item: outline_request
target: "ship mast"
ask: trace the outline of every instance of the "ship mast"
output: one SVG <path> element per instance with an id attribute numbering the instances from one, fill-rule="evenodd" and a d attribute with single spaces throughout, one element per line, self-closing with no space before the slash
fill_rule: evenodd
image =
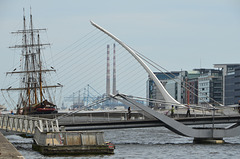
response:
<path id="1" fill-rule="evenodd" d="M 39 68 L 40 72 L 39 70 L 39 76 L 40 90 L 39 89 L 40 93 L 40 101 L 41 103 L 43 98 L 42 89 L 42 66 L 40 52 L 40 47 L 38 47 L 39 62 Z M 38 33 L 38 46 L 40 43 L 40 38 Z"/>
<path id="2" fill-rule="evenodd" d="M 17 108 L 22 108 L 25 115 L 27 111 L 31 112 L 31 106 L 43 102 L 43 99 L 47 99 L 46 98 L 43 93 L 43 89 L 47 89 L 52 88 L 61 87 L 63 86 L 59 84 L 57 85 L 48 85 L 45 83 L 43 83 L 43 73 L 44 73 L 52 71 L 57 71 L 53 69 L 43 69 L 42 67 L 41 54 L 41 50 L 44 46 L 48 46 L 51 44 L 47 43 L 47 44 L 40 43 L 40 37 L 39 33 L 47 29 L 34 29 L 33 27 L 32 14 L 30 10 L 30 25 L 28 30 L 27 28 L 25 14 L 26 13 L 23 13 L 23 30 L 19 30 L 15 32 L 12 32 L 12 34 L 21 34 L 22 36 L 22 44 L 13 46 L 8 48 L 21 48 L 22 50 L 23 61 L 22 62 L 22 70 L 18 71 L 15 70 L 11 72 L 7 72 L 7 74 L 21 74 L 20 88 L 14 88 L 10 87 L 7 89 L 2 89 L 0 90 L 13 91 L 20 91 L 18 104 Z M 23 11 L 24 12 L 24 8 Z"/>
<path id="3" fill-rule="evenodd" d="M 30 23 L 31 37 L 31 42 L 32 46 L 34 44 L 34 40 L 33 27 L 32 17 L 31 8 L 30 9 Z M 37 100 L 37 83 L 36 81 L 32 81 L 35 83 L 33 83 L 34 87 L 34 93 L 35 103 L 36 105 L 38 101 Z M 32 54 L 31 53 L 32 60 L 33 70 L 36 70 L 35 65 L 35 58 L 34 54 Z M 36 79 L 38 77 L 33 76 L 32 79 Z M 35 50 L 31 50 L 31 52 L 34 53 Z M 32 49 L 34 48 L 32 47 L 31 47 Z M 38 48 L 37 49 L 38 51 Z"/>

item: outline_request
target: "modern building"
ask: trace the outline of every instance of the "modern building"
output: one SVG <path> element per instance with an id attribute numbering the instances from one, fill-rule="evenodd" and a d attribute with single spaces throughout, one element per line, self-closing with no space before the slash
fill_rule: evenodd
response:
<path id="1" fill-rule="evenodd" d="M 236 67 L 235 66 L 234 71 L 228 72 L 226 76 L 225 77 L 225 105 L 229 105 L 238 104 L 238 102 L 240 99 L 240 67 Z"/>
<path id="2" fill-rule="evenodd" d="M 203 69 L 205 70 L 200 70 L 200 77 L 198 77 L 198 104 L 204 106 L 206 106 L 210 104 L 215 105 L 221 105 L 223 102 L 223 89 L 222 72 L 221 70 L 209 69 Z"/>
<path id="3" fill-rule="evenodd" d="M 212 69 L 206 69 L 203 68 L 199 69 L 195 69 L 192 71 L 183 71 L 167 72 L 161 73 L 163 72 L 156 72 L 154 73 L 161 82 L 171 96 L 178 101 L 183 104 L 198 105 L 210 105 L 208 104 L 216 105 L 221 105 L 223 101 L 223 87 L 222 74 L 222 70 Z M 147 98 L 159 100 L 163 100 L 163 97 L 160 91 L 156 87 L 153 81 L 149 78 L 147 82 Z M 162 105 L 157 104 L 153 102 L 148 104 L 152 107 L 161 107 Z"/>
<path id="4" fill-rule="evenodd" d="M 206 68 L 195 69 L 192 71 L 186 71 L 164 72 L 165 73 L 159 72 L 154 73 L 161 82 L 171 96 L 175 99 L 181 103 L 185 104 L 189 104 L 193 105 L 196 104 L 205 106 L 210 104 L 215 105 L 230 105 L 237 104 L 240 99 L 240 64 L 214 64 L 214 67 L 219 69 L 204 69 Z M 149 78 L 147 82 L 147 98 L 161 100 L 163 100 L 162 94 L 158 90 L 155 85 L 153 81 Z M 153 103 L 148 103 L 151 107 L 158 106 L 158 107 L 162 105 L 160 105 Z"/>
<path id="5" fill-rule="evenodd" d="M 214 64 L 214 67 L 222 70 L 223 82 L 223 103 L 224 105 L 228 105 L 230 103 L 234 103 L 234 102 L 230 100 L 231 96 L 229 96 L 229 94 L 228 95 L 228 97 L 226 97 L 226 93 L 228 93 L 230 92 L 226 92 L 226 91 L 230 91 L 231 90 L 227 90 L 226 85 L 230 85 L 233 83 L 230 83 L 226 82 L 226 76 L 229 80 L 229 78 L 232 78 L 228 76 L 232 74 L 235 74 L 235 68 L 236 68 L 240 67 L 240 64 Z M 224 100 L 229 100 L 227 101 Z M 230 81 L 232 81 L 231 79 Z"/>
<path id="6" fill-rule="evenodd" d="M 200 76 L 200 72 L 198 70 L 194 70 L 192 71 L 188 71 L 187 77 L 186 80 L 186 98 L 185 96 L 186 100 L 186 104 L 194 105 L 198 104 L 198 77 Z"/>

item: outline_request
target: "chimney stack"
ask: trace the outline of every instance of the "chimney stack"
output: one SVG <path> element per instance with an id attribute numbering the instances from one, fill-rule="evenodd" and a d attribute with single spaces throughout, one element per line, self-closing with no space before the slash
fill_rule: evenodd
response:
<path id="1" fill-rule="evenodd" d="M 107 45 L 107 68 L 106 83 L 106 95 L 109 95 L 110 93 L 110 58 L 109 45 Z"/>
<path id="2" fill-rule="evenodd" d="M 116 55 L 115 48 L 115 44 L 113 44 L 113 93 L 112 91 L 113 95 L 116 95 L 117 91 L 116 93 Z"/>

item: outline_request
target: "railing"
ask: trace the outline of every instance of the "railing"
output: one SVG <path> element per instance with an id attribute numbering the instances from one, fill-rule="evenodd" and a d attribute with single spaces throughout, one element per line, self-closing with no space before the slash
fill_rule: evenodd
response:
<path id="1" fill-rule="evenodd" d="M 16 132 L 28 134 L 34 134 L 35 132 L 35 127 L 37 127 L 41 130 L 40 131 L 54 132 L 59 131 L 58 120 L 54 119 L 49 119 L 36 117 L 32 117 L 25 115 L 2 115 L 4 114 L 0 115 L 0 129 L 4 129 L 3 130 Z"/>
<path id="2" fill-rule="evenodd" d="M 87 123 L 106 122 L 110 122 L 127 121 L 128 119 L 128 112 L 126 111 L 118 111 L 94 112 L 88 111 L 90 112 L 79 112 L 70 116 L 67 116 L 58 118 L 60 126 L 61 125 L 74 124 L 83 123 Z M 153 119 L 153 117 L 150 117 L 146 115 L 147 114 L 142 111 L 135 111 L 135 110 L 131 112 L 131 120 L 144 120 Z"/>

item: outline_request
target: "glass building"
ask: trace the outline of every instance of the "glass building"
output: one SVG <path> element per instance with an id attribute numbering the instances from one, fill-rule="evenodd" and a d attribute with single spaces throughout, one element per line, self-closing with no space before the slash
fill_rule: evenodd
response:
<path id="1" fill-rule="evenodd" d="M 234 69 L 234 71 L 229 72 L 225 77 L 225 105 L 229 105 L 238 104 L 238 102 L 240 99 L 240 66 Z"/>

